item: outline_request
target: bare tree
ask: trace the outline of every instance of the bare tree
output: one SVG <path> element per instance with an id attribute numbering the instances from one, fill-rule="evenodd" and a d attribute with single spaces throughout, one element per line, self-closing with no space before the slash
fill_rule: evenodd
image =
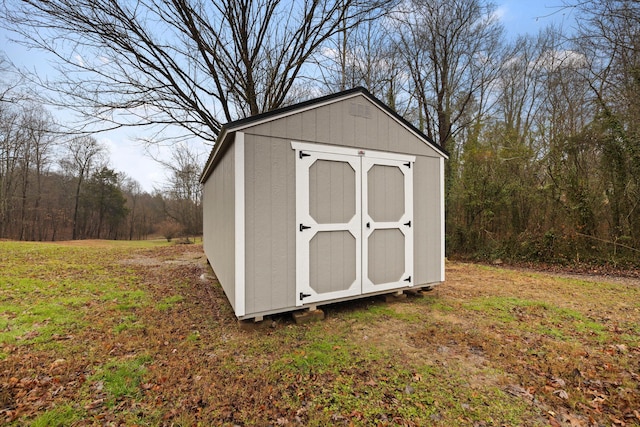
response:
<path id="1" fill-rule="evenodd" d="M 565 2 L 568 6 L 576 9 L 579 17 L 576 44 L 588 62 L 588 78 L 597 110 L 596 123 L 599 135 L 594 139 L 602 152 L 603 170 L 608 185 L 606 189 L 607 201 L 611 209 L 611 238 L 625 239 L 636 247 L 640 245 L 640 126 L 638 119 L 640 108 L 637 101 L 640 96 L 640 2 L 627 0 L 582 0 Z"/>
<path id="2" fill-rule="evenodd" d="M 335 0 L 311 0 L 288 2 L 277 0 L 115 0 L 4 0 L 4 26 L 14 31 L 25 45 L 45 50 L 55 55 L 62 78 L 57 82 L 40 81 L 59 95 L 54 102 L 81 112 L 90 123 L 109 123 L 113 127 L 136 125 L 181 126 L 189 134 L 213 143 L 220 129 L 221 122 L 270 110 L 281 106 L 308 59 L 322 43 L 336 33 L 343 22 L 356 23 L 360 17 L 370 17 L 370 12 L 391 1 Z"/>
<path id="3" fill-rule="evenodd" d="M 165 210 L 167 216 L 180 225 L 187 235 L 195 235 L 200 234 L 202 227 L 202 207 L 201 200 L 202 194 L 199 179 L 203 165 L 197 153 L 186 144 L 181 144 L 174 147 L 171 159 L 162 163 L 169 171 L 168 185 L 164 188 Z"/>
<path id="4" fill-rule="evenodd" d="M 400 47 L 411 75 L 414 86 L 413 94 L 416 98 L 422 114 L 419 125 L 428 135 L 447 150 L 455 133 L 471 122 L 470 110 L 487 102 L 486 91 L 497 73 L 502 41 L 502 27 L 494 15 L 494 6 L 478 0 L 454 0 L 445 2 L 437 0 L 413 0 L 407 3 L 407 8 L 394 14 L 400 36 Z"/>
<path id="5" fill-rule="evenodd" d="M 37 238 L 35 230 L 39 223 L 40 209 L 40 204 L 42 196 L 42 178 L 51 164 L 51 154 L 56 141 L 54 132 L 56 127 L 53 118 L 50 113 L 41 106 L 31 103 L 23 103 L 20 127 L 23 136 L 19 162 L 21 175 L 21 185 L 20 230 L 18 238 L 22 240 L 33 240 Z M 29 198 L 33 198 L 33 206 L 28 206 Z M 42 233 L 40 228 L 39 239 L 42 240 Z M 30 221 L 31 227 L 27 228 Z"/>
<path id="6" fill-rule="evenodd" d="M 10 221 L 16 217 L 11 215 L 11 200 L 15 194 L 19 180 L 19 172 L 20 153 L 22 149 L 23 133 L 20 128 L 20 113 L 15 107 L 7 103 L 0 103 L 0 236 L 6 236 L 10 228 Z"/>
<path id="7" fill-rule="evenodd" d="M 80 198 L 82 187 L 86 179 L 91 175 L 92 169 L 105 153 L 104 147 L 100 145 L 95 138 L 86 136 L 77 136 L 68 141 L 66 148 L 66 155 L 61 161 L 64 170 L 68 171 L 76 180 L 74 199 L 72 239 L 76 240 L 79 236 L 78 232 L 79 228 L 78 217 L 80 202 Z"/>
<path id="8" fill-rule="evenodd" d="M 332 92 L 359 86 L 366 87 L 372 94 L 387 101 L 392 108 L 396 107 L 395 103 L 397 92 L 400 86 L 398 81 L 401 70 L 400 65 L 401 61 L 395 50 L 395 34 L 385 25 L 386 19 L 373 19 L 360 22 L 356 25 L 350 26 L 345 23 L 337 34 L 327 42 L 315 58 L 319 66 L 318 70 L 323 88 Z"/>
<path id="9" fill-rule="evenodd" d="M 124 177 L 123 180 L 124 193 L 127 198 L 127 202 L 129 209 L 128 215 L 129 219 L 127 234 L 129 240 L 133 240 L 136 229 L 136 222 L 139 216 L 138 209 L 138 202 L 143 193 L 140 183 L 132 178 L 128 177 Z"/>

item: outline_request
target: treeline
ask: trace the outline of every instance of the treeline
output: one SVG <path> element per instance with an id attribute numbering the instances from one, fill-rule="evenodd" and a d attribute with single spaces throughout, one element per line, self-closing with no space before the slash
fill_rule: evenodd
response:
<path id="1" fill-rule="evenodd" d="M 640 81 L 640 5 L 636 2 L 616 1 L 594 2 L 586 1 L 571 9 L 578 21 L 567 30 L 550 27 L 536 35 L 523 37 L 506 46 L 494 79 L 488 83 L 486 111 L 478 108 L 468 126 L 462 127 L 449 144 L 452 153 L 448 190 L 448 244 L 451 252 L 490 258 L 560 262 L 587 262 L 638 265 L 640 261 Z"/>
<path id="2" fill-rule="evenodd" d="M 411 0 L 384 19 L 366 21 L 339 34 L 333 49 L 326 51 L 320 62 L 325 69 L 323 84 L 331 89 L 362 85 L 387 102 L 451 153 L 446 172 L 446 239 L 448 255 L 523 261 L 623 263 L 639 265 L 640 259 L 640 53 L 640 3 L 617 0 L 569 2 L 554 12 L 576 18 L 564 28 L 551 25 L 537 34 L 508 39 L 492 5 L 478 0 Z"/>
<path id="3" fill-rule="evenodd" d="M 170 164 L 170 179 L 165 187 L 150 194 L 142 190 L 139 183 L 108 165 L 105 148 L 93 136 L 70 136 L 61 134 L 50 114 L 41 107 L 12 90 L 5 90 L 0 103 L 0 238 L 36 241 L 78 239 L 143 239 L 158 235 L 168 238 L 200 235 L 202 224 L 199 188 L 197 181 L 200 167 L 197 158 L 186 148 L 177 149 L 174 157 L 179 160 Z"/>
<path id="4" fill-rule="evenodd" d="M 131 125 L 131 110 L 144 106 L 145 112 L 135 116 L 140 125 L 180 127 L 186 134 L 213 145 L 223 123 L 327 93 L 363 85 L 451 153 L 445 169 L 447 254 L 482 258 L 565 262 L 584 261 L 640 264 L 640 2 L 627 0 L 562 0 L 550 16 L 564 16 L 565 27 L 550 25 L 541 32 L 513 38 L 505 34 L 496 5 L 485 0 L 399 0 L 364 2 L 353 0 L 300 1 L 224 2 L 220 5 L 193 1 L 152 4 L 143 3 L 87 4 L 53 0 L 42 2 L 9 1 L 3 26 L 18 33 L 26 46 L 51 52 L 62 72 L 58 81 L 47 85 L 54 103 L 83 111 L 90 124 L 96 120 L 96 111 L 106 113 L 116 125 Z M 8 188 L 11 216 L 3 206 L 3 222 L 13 237 L 35 236 L 24 221 L 46 213 L 37 174 L 54 174 L 45 168 L 38 172 L 37 154 L 24 167 L 36 175 L 17 174 Z M 66 206 L 63 223 L 66 235 L 132 236 L 129 226 L 134 210 L 128 201 L 126 217 L 113 225 L 100 214 L 99 204 L 68 194 L 58 206 Z M 83 177 L 77 171 L 61 174 L 71 181 L 63 189 L 70 192 Z M 197 168 L 176 168 L 174 178 Z M 77 57 L 105 59 L 78 64 Z M 75 54 L 60 55 L 60 46 L 70 48 Z M 194 192 L 174 190 L 174 198 Z M 35 194 L 26 202 L 24 188 Z M 75 204 L 79 212 L 67 210 Z"/>

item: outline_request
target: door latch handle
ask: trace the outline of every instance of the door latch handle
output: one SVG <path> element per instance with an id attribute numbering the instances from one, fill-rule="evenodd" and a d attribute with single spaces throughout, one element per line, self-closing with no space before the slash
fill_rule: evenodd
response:
<path id="1" fill-rule="evenodd" d="M 406 222 L 408 223 L 404 223 L 405 226 L 411 227 L 411 221 Z"/>
<path id="2" fill-rule="evenodd" d="M 404 279 L 404 281 L 411 283 L 411 276 L 407 277 L 409 278 Z"/>
<path id="3" fill-rule="evenodd" d="M 367 222 L 366 224 L 366 228 L 369 229 L 371 228 L 370 223 L 371 222 Z"/>
<path id="4" fill-rule="evenodd" d="M 303 224 L 300 224 L 299 227 L 299 231 L 301 232 L 306 229 L 310 229 L 312 227 L 308 226 L 304 226 Z"/>

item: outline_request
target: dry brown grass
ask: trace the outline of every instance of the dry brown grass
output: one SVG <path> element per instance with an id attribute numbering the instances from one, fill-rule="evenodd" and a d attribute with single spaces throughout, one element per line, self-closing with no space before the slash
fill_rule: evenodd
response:
<path id="1" fill-rule="evenodd" d="M 154 247 L 108 244 L 41 245 L 0 242 L 0 260 L 8 266 L 0 274 L 0 315 L 3 343 L 0 349 L 0 417 L 11 425 L 326 425 L 640 425 L 640 287 L 637 282 L 605 283 L 594 277 L 569 278 L 529 271 L 506 270 L 461 263 L 448 263 L 446 283 L 424 297 L 391 304 L 369 299 L 325 307 L 326 321 L 304 326 L 293 325 L 290 315 L 274 316 L 263 329 L 241 331 L 219 285 L 213 281 L 199 245 L 165 245 Z M 48 307 L 64 303 L 75 315 L 67 319 L 58 311 L 29 323 L 26 315 L 36 311 L 39 300 Z M 31 301 L 19 301 L 19 286 L 30 292 Z M 34 266 L 28 271 L 19 265 L 27 257 Z M 17 279 L 28 274 L 34 285 Z"/>

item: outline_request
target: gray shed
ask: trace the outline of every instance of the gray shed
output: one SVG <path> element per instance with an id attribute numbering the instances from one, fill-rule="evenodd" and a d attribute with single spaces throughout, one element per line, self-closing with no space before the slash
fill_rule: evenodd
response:
<path id="1" fill-rule="evenodd" d="M 363 88 L 356 88 L 226 124 L 223 128 L 202 173 L 204 221 L 203 231 L 204 251 L 238 318 L 248 319 L 367 296 L 435 285 L 444 281 L 444 162 L 448 153 Z"/>

